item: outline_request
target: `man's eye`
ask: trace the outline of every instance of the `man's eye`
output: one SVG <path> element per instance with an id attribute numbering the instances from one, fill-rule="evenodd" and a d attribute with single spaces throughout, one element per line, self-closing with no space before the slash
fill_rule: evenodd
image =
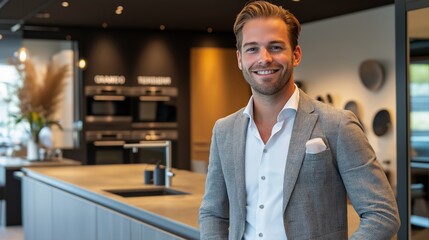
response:
<path id="1" fill-rule="evenodd" d="M 252 48 L 247 48 L 246 51 L 247 53 L 251 53 L 256 52 L 256 48 L 254 47 L 250 47 Z"/>
<path id="2" fill-rule="evenodd" d="M 280 46 L 271 46 L 271 50 L 274 51 L 281 51 L 283 48 Z"/>

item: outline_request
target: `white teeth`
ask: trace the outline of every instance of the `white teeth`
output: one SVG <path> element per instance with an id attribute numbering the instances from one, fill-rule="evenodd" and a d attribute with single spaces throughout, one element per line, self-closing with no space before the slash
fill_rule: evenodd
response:
<path id="1" fill-rule="evenodd" d="M 271 74 L 275 72 L 274 70 L 266 70 L 262 71 L 258 71 L 255 73 L 262 75 L 266 75 Z"/>

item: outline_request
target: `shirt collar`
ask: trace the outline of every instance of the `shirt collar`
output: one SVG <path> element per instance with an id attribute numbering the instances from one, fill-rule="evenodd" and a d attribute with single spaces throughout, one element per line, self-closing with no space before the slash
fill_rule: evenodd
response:
<path id="1" fill-rule="evenodd" d="M 298 108 L 299 100 L 299 90 L 297 86 L 295 84 L 295 88 L 294 92 L 286 103 L 283 108 L 280 112 L 277 118 L 277 122 L 282 121 L 287 117 L 286 111 L 287 109 L 291 109 L 295 111 L 296 112 Z M 251 96 L 246 107 L 245 108 L 243 112 L 244 115 L 249 118 L 253 120 L 253 100 L 254 102 L 253 96 Z M 253 121 L 250 121 L 251 125 Z"/>
<path id="2" fill-rule="evenodd" d="M 299 100 L 299 90 L 297 86 L 295 84 L 295 88 L 294 92 L 286 103 L 282 110 L 280 112 L 277 118 L 278 123 L 279 122 L 285 120 L 288 116 L 287 112 L 291 112 L 286 110 L 289 109 L 293 110 L 293 112 L 296 112 L 298 108 Z"/>
<path id="3" fill-rule="evenodd" d="M 247 117 L 251 119 L 253 119 L 253 95 L 252 95 L 249 100 L 248 103 L 245 108 L 243 112 L 243 114 Z"/>

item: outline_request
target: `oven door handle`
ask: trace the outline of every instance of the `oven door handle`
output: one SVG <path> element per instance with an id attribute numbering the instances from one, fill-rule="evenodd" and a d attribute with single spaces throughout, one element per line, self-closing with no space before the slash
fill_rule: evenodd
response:
<path id="1" fill-rule="evenodd" d="M 140 96 L 139 99 L 141 101 L 169 101 L 171 100 L 171 97 L 167 96 Z"/>
<path id="2" fill-rule="evenodd" d="M 93 99 L 96 101 L 123 101 L 125 100 L 125 96 L 121 95 L 96 95 L 98 96 L 93 96 Z"/>
<path id="3" fill-rule="evenodd" d="M 94 141 L 94 146 L 123 146 L 125 143 L 125 141 Z"/>

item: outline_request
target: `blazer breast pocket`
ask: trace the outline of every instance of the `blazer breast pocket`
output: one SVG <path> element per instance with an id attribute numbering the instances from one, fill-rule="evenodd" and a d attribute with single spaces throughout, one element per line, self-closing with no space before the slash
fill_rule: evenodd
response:
<path id="1" fill-rule="evenodd" d="M 325 150 L 316 154 L 306 153 L 300 172 L 300 179 L 301 183 L 306 184 L 311 184 L 309 185 L 312 189 L 316 185 L 321 185 L 330 183 L 333 179 L 336 174 L 336 167 L 334 163 L 334 158 L 333 160 L 331 149 L 329 148 Z"/>
<path id="2" fill-rule="evenodd" d="M 307 161 L 313 161 L 328 160 L 332 159 L 332 154 L 330 148 L 328 148 L 321 152 L 313 154 L 311 153 L 306 153 L 305 155 L 304 162 Z"/>

